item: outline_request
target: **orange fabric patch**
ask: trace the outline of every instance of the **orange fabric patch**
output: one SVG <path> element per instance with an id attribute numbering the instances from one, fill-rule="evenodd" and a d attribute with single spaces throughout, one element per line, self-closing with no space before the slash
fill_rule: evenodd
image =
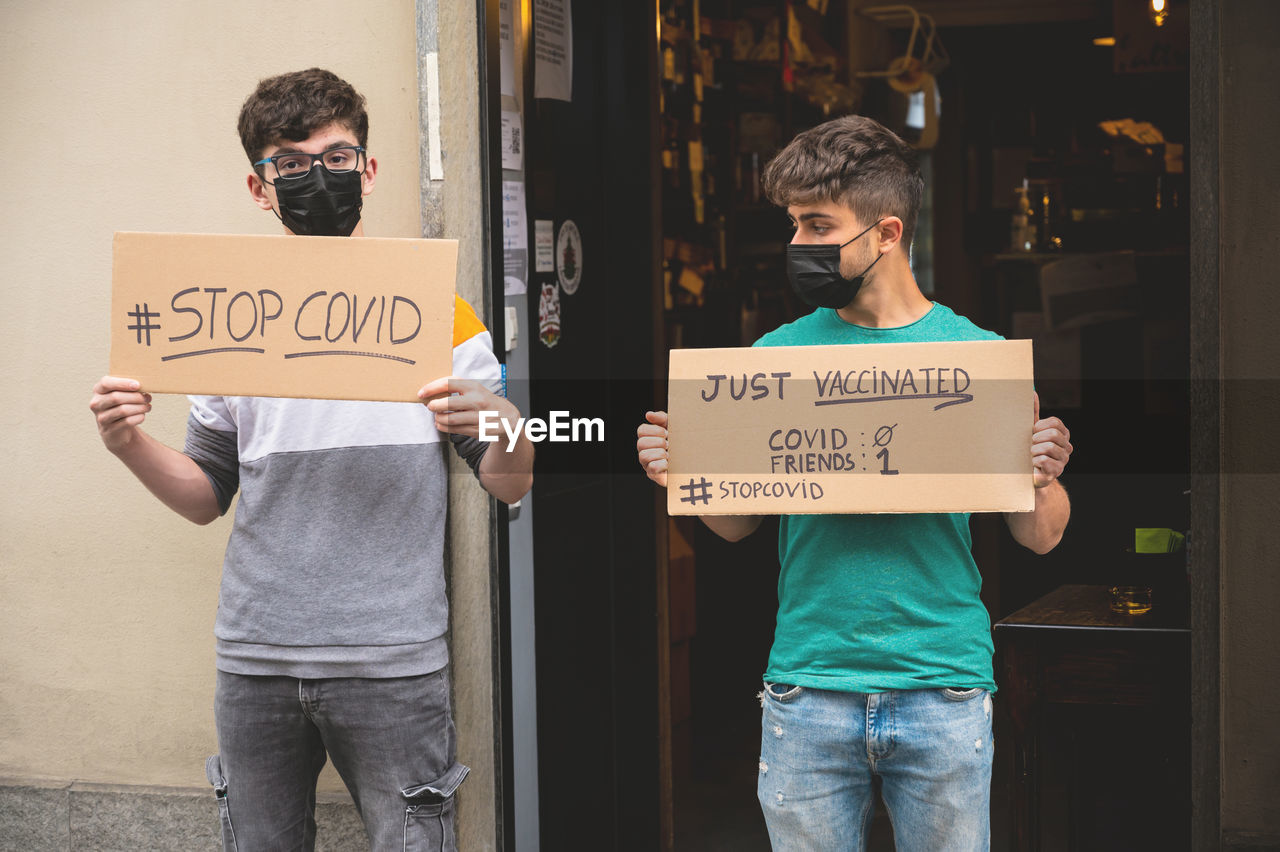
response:
<path id="1" fill-rule="evenodd" d="M 453 326 L 453 338 L 452 345 L 456 347 L 478 334 L 487 330 L 472 308 L 466 301 L 455 295 L 455 300 Z"/>

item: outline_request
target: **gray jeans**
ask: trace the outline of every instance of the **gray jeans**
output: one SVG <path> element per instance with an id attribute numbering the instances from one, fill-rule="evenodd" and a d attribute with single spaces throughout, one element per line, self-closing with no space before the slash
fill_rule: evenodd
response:
<path id="1" fill-rule="evenodd" d="M 374 850 L 456 850 L 453 795 L 470 770 L 456 761 L 456 743 L 447 673 L 443 670 L 427 675 L 386 679 L 340 678 L 310 680 L 217 673 L 215 712 L 220 754 L 209 759 L 206 770 L 219 802 L 225 852 L 290 852 L 314 848 L 316 780 L 328 756 L 350 791 Z"/>

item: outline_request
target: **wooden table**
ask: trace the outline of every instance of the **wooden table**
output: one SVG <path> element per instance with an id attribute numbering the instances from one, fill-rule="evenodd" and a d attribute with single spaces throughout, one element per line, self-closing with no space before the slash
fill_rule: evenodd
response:
<path id="1" fill-rule="evenodd" d="M 1047 705 L 1091 705 L 1140 707 L 1149 709 L 1151 722 L 1167 733 L 1171 750 L 1189 749 L 1190 629 L 1185 601 L 1156 598 L 1154 609 L 1138 616 L 1112 612 L 1107 586 L 1064 585 L 995 624 L 995 639 L 1000 666 L 999 693 L 1012 721 L 1015 762 L 1012 839 L 1014 850 L 1038 850 L 1040 845 L 1040 786 L 1042 719 Z M 1185 808 L 1173 801 L 1169 812 L 1155 818 L 1174 818 L 1173 813 L 1186 814 L 1190 800 Z"/>

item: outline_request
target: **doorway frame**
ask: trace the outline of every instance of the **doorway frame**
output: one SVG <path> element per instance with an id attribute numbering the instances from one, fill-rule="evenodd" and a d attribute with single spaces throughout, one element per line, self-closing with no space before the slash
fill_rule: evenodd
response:
<path id="1" fill-rule="evenodd" d="M 1219 205 L 1220 68 L 1219 37 L 1219 0 L 1191 0 L 1190 140 L 1190 393 L 1191 545 L 1189 560 L 1191 635 L 1191 767 L 1192 849 L 1207 850 L 1218 849 L 1221 838 L 1220 667 L 1220 534 L 1222 423 L 1219 287 L 1220 262 Z"/>

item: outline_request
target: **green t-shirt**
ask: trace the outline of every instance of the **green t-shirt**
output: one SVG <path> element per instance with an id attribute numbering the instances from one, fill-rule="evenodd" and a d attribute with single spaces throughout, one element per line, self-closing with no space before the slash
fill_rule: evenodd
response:
<path id="1" fill-rule="evenodd" d="M 779 606 L 774 640 L 765 677 L 767 681 L 840 691 L 861 692 L 943 687 L 995 689 L 992 672 L 993 647 L 989 617 L 979 595 L 982 580 L 972 556 L 968 514 L 924 514 L 787 515 L 781 518 L 779 540 Z M 929 342 L 1001 339 L 936 302 L 931 310 L 911 325 L 892 328 L 868 328 L 844 322 L 835 310 L 823 308 L 762 336 L 756 346 L 776 346 Z"/>

